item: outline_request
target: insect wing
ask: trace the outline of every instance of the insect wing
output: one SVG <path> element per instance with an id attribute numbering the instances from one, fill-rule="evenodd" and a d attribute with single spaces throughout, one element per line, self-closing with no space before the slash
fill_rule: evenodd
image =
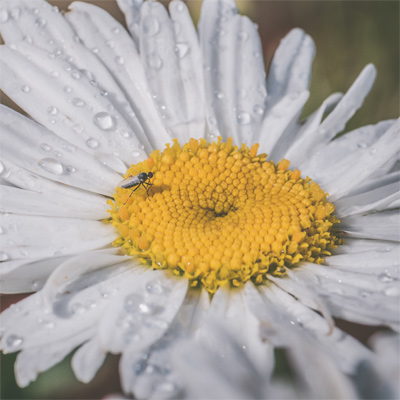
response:
<path id="1" fill-rule="evenodd" d="M 141 182 L 139 178 L 139 175 L 135 175 L 135 176 L 128 177 L 128 178 L 122 181 L 118 184 L 118 187 L 127 189 L 137 185 Z"/>

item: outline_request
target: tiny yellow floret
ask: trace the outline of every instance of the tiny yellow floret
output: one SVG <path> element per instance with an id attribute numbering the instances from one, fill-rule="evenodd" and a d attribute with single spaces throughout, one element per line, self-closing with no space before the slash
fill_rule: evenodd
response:
<path id="1" fill-rule="evenodd" d="M 125 177 L 152 172 L 151 186 L 147 191 L 142 186 L 132 193 L 132 189 L 117 188 L 110 210 L 110 221 L 118 231 L 119 236 L 114 242 L 114 246 L 120 246 L 127 255 L 137 256 L 150 267 L 156 269 L 171 269 L 174 274 L 186 277 L 192 287 L 204 286 L 208 292 L 213 293 L 222 285 L 229 283 L 236 288 L 249 280 L 260 285 L 268 279 L 268 274 L 279 276 L 285 275 L 288 268 L 294 268 L 299 261 L 322 263 L 326 255 L 340 243 L 337 230 L 333 227 L 338 221 L 333 214 L 335 206 L 327 201 L 327 194 L 314 182 L 309 179 L 302 179 L 299 170 L 289 170 L 290 161 L 284 159 L 276 164 L 267 160 L 267 154 L 257 154 L 259 145 L 255 143 L 250 149 L 246 146 L 234 146 L 231 138 L 224 142 L 219 137 L 217 142 L 210 143 L 202 139 L 192 139 L 182 147 L 176 140 L 162 151 L 154 151 L 147 160 L 130 167 Z"/>

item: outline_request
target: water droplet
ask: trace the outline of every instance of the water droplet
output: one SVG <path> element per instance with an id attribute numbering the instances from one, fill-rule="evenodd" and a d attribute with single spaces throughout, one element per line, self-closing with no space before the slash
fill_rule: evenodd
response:
<path id="1" fill-rule="evenodd" d="M 245 112 L 241 112 L 237 114 L 237 120 L 240 125 L 246 125 L 250 123 L 251 122 L 251 118 L 250 114 L 249 114 Z"/>
<path id="2" fill-rule="evenodd" d="M 149 35 L 147 36 L 152 36 L 156 35 L 159 31 L 160 30 L 160 26 L 158 21 L 155 17 L 148 15 L 142 21 L 142 26 L 144 34 Z"/>
<path id="3" fill-rule="evenodd" d="M 86 140 L 86 144 L 89 148 L 93 149 L 98 147 L 99 146 L 99 142 L 94 138 L 92 137 Z"/>
<path id="4" fill-rule="evenodd" d="M 76 79 L 77 80 L 81 78 L 81 74 L 77 71 L 73 71 L 71 74 L 72 78 Z"/>
<path id="5" fill-rule="evenodd" d="M 0 235 L 4 234 L 5 232 L 4 227 L 3 229 L 0 225 Z"/>
<path id="6" fill-rule="evenodd" d="M 120 135 L 125 138 L 127 138 L 131 137 L 131 135 L 128 131 L 124 130 L 120 132 Z"/>
<path id="7" fill-rule="evenodd" d="M 224 94 L 220 91 L 216 90 L 214 93 L 215 97 L 218 99 L 220 99 L 224 98 Z"/>
<path id="8" fill-rule="evenodd" d="M 46 21 L 45 19 L 41 18 L 37 18 L 35 22 L 35 26 L 38 28 L 41 28 L 45 26 L 47 22 Z"/>
<path id="9" fill-rule="evenodd" d="M 263 107 L 259 105 L 255 105 L 253 109 L 254 113 L 259 115 L 263 115 L 264 113 L 264 109 Z"/>
<path id="10" fill-rule="evenodd" d="M 377 149 L 375 148 L 371 148 L 373 149 L 370 149 L 369 153 L 372 155 L 375 155 L 377 153 Z"/>
<path id="11" fill-rule="evenodd" d="M 241 31 L 238 33 L 238 37 L 239 41 L 244 42 L 247 40 L 249 36 L 247 32 L 245 31 Z"/>
<path id="12" fill-rule="evenodd" d="M 155 384 L 154 390 L 155 389 L 157 394 L 159 395 L 163 394 L 166 395 L 170 394 L 170 395 L 176 392 L 178 388 L 177 384 L 173 382 L 162 382 Z M 158 397 L 157 395 L 155 396 Z"/>
<path id="13" fill-rule="evenodd" d="M 364 149 L 368 147 L 366 143 L 364 142 L 359 142 L 357 145 L 358 147 Z"/>
<path id="14" fill-rule="evenodd" d="M 365 298 L 370 296 L 374 293 L 372 291 L 366 290 L 360 290 L 359 293 L 361 297 Z"/>
<path id="15" fill-rule="evenodd" d="M 155 69 L 160 69 L 162 66 L 162 61 L 160 57 L 155 53 L 154 53 L 147 55 L 147 63 L 150 68 Z"/>
<path id="16" fill-rule="evenodd" d="M 8 21 L 9 19 L 9 15 L 10 17 L 8 10 L 4 9 L 1 9 L 0 12 L 0 22 L 4 22 L 3 23 Z"/>
<path id="17" fill-rule="evenodd" d="M 74 303 L 71 307 L 71 311 L 72 313 L 77 315 L 78 314 L 83 314 L 86 310 L 86 308 L 80 303 Z"/>
<path id="18" fill-rule="evenodd" d="M 174 50 L 180 59 L 184 58 L 189 52 L 190 50 L 190 46 L 187 44 L 189 43 L 180 42 L 182 43 L 176 43 Z"/>
<path id="19" fill-rule="evenodd" d="M 74 166 L 68 165 L 65 168 L 66 173 L 68 173 L 68 174 L 76 172 L 76 168 L 72 167 Z"/>
<path id="20" fill-rule="evenodd" d="M 115 61 L 116 63 L 121 65 L 124 64 L 124 58 L 119 56 L 117 56 L 116 58 L 115 56 Z"/>
<path id="21" fill-rule="evenodd" d="M 160 280 L 155 280 L 153 281 L 149 281 L 146 285 L 146 291 L 150 294 L 160 294 L 164 293 L 165 289 L 164 285 L 162 284 Z"/>
<path id="22" fill-rule="evenodd" d="M 63 165 L 58 161 L 54 159 L 50 158 L 45 158 L 38 161 L 38 165 L 47 172 L 59 175 L 63 173 Z"/>
<path id="23" fill-rule="evenodd" d="M 399 296 L 400 292 L 399 288 L 394 286 L 393 287 L 389 287 L 384 290 L 384 294 L 388 296 Z"/>
<path id="24" fill-rule="evenodd" d="M 376 252 L 381 253 L 386 253 L 391 251 L 391 247 L 387 246 L 382 246 L 384 247 L 380 247 L 376 249 Z"/>
<path id="25" fill-rule="evenodd" d="M 59 8 L 57 6 L 53 6 L 52 9 L 53 12 L 55 13 L 59 13 Z"/>
<path id="26" fill-rule="evenodd" d="M 50 75 L 54 78 L 58 78 L 60 75 L 61 74 L 57 71 L 52 71 Z"/>
<path id="27" fill-rule="evenodd" d="M 14 20 L 18 20 L 21 14 L 21 12 L 20 8 L 13 8 L 11 11 L 11 16 Z"/>
<path id="28" fill-rule="evenodd" d="M 25 85 L 24 84 L 21 88 L 22 91 L 26 93 L 30 92 L 31 90 L 31 88 L 29 86 Z"/>
<path id="29" fill-rule="evenodd" d="M 14 349 L 18 348 L 23 344 L 23 340 L 22 337 L 15 335 L 10 335 L 7 339 L 6 341 L 7 345 Z"/>
<path id="30" fill-rule="evenodd" d="M 77 133 L 82 133 L 84 131 L 84 127 L 82 125 L 78 124 L 77 124 L 73 126 L 73 130 Z"/>
<path id="31" fill-rule="evenodd" d="M 72 92 L 72 88 L 69 86 L 64 86 L 64 92 L 68 93 Z"/>
<path id="32" fill-rule="evenodd" d="M 32 291 L 39 291 L 42 287 L 43 286 L 41 282 L 38 280 L 34 280 L 31 285 Z"/>
<path id="33" fill-rule="evenodd" d="M 114 34 L 118 34 L 120 31 L 121 30 L 117 27 L 114 27 L 112 30 L 112 31 Z"/>
<path id="34" fill-rule="evenodd" d="M 0 252 L 0 262 L 3 262 L 9 260 L 9 256 L 8 254 L 4 252 Z"/>
<path id="35" fill-rule="evenodd" d="M 86 103 L 81 99 L 79 98 L 74 98 L 72 102 L 74 106 L 81 107 L 85 106 Z"/>
<path id="36" fill-rule="evenodd" d="M 388 283 L 393 281 L 393 277 L 386 272 L 385 272 L 383 273 L 382 273 L 378 275 L 378 279 L 383 283 Z"/>
<path id="37" fill-rule="evenodd" d="M 108 94 L 108 92 L 104 90 L 101 90 L 100 93 L 101 96 L 107 96 Z"/>
<path id="38" fill-rule="evenodd" d="M 42 149 L 44 151 L 49 151 L 51 150 L 51 146 L 47 145 L 49 144 L 43 143 L 40 145 L 40 149 Z"/>
<path id="39" fill-rule="evenodd" d="M 267 92 L 264 84 L 260 84 L 258 88 L 258 93 L 263 97 L 261 98 L 265 98 L 267 96 Z"/>
<path id="40" fill-rule="evenodd" d="M 95 48 L 92 48 L 92 52 L 95 54 L 99 53 L 99 49 L 97 47 L 93 47 Z"/>
<path id="41" fill-rule="evenodd" d="M 111 130 L 116 127 L 114 126 L 116 125 L 115 120 L 111 115 L 106 112 L 100 112 L 96 114 L 95 114 L 93 118 L 93 121 L 96 126 L 103 130 Z"/>
<path id="42" fill-rule="evenodd" d="M 58 113 L 58 109 L 56 107 L 52 106 L 50 106 L 49 108 L 48 106 L 47 112 L 48 114 L 55 115 Z"/>
<path id="43" fill-rule="evenodd" d="M 114 48 L 115 47 L 115 43 L 114 40 L 108 40 L 106 43 L 107 46 L 111 48 Z"/>
<path id="44" fill-rule="evenodd" d="M 134 151 L 131 153 L 132 157 L 138 157 L 142 154 L 138 151 Z"/>

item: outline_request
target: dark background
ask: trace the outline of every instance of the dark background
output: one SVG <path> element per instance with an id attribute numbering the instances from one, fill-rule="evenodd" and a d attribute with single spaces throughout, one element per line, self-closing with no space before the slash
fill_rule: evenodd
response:
<path id="1" fill-rule="evenodd" d="M 383 119 L 396 118 L 399 114 L 399 1 L 293 1 L 247 0 L 237 2 L 240 12 L 248 16 L 258 24 L 263 46 L 265 66 L 268 67 L 275 50 L 283 36 L 294 27 L 300 27 L 313 37 L 317 50 L 313 68 L 310 98 L 305 108 L 304 116 L 315 110 L 329 94 L 339 91 L 345 92 L 350 86 L 364 66 L 369 63 L 375 64 L 379 73 L 375 84 L 363 107 L 353 118 L 346 128 L 347 131 L 366 124 L 375 123 Z M 110 356 L 93 381 L 87 385 L 77 382 L 74 377 L 70 367 L 70 357 L 49 371 L 40 375 L 38 380 L 25 389 L 20 389 L 15 383 L 13 369 L 15 354 L 0 357 L 1 377 L 0 399 L 99 399 L 109 393 L 120 391 L 118 371 L 118 356 Z M 338 321 L 338 325 L 365 342 L 375 329 L 359 326 Z M 124 17 L 113 0 L 87 1 L 96 4 L 108 11 L 122 23 Z M 186 2 L 191 10 L 193 18 L 197 24 L 200 13 L 201 1 L 190 0 Z M 1 300 L 2 310 L 11 302 L 17 301 L 18 296 L 3 296 Z M 70 1 L 49 1 L 65 11 Z M 1 102 L 13 106 L 9 99 L 2 93 Z"/>

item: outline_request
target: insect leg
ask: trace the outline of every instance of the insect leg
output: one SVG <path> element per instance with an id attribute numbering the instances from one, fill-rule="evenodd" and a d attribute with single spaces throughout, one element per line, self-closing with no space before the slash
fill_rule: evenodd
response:
<path id="1" fill-rule="evenodd" d="M 135 189 L 134 188 L 128 198 L 124 204 L 125 205 L 128 201 L 134 192 L 139 188 L 142 183 L 139 183 Z"/>

